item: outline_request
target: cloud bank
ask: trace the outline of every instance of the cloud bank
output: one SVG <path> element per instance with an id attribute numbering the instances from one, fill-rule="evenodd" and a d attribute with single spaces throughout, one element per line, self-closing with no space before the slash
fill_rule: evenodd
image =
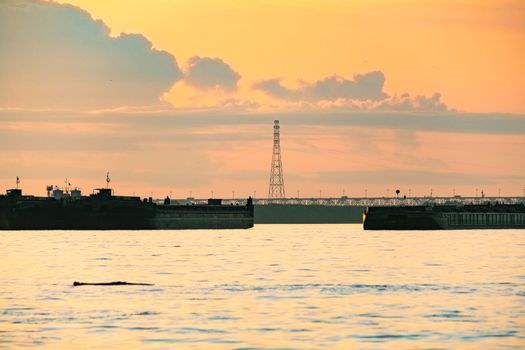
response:
<path id="1" fill-rule="evenodd" d="M 314 101 L 343 99 L 358 100 L 370 100 L 375 101 L 382 100 L 389 96 L 383 90 L 385 79 L 384 74 L 380 71 L 375 71 L 362 74 L 355 74 L 352 81 L 336 75 L 324 78 L 313 83 L 307 83 L 303 82 L 301 87 L 297 89 L 291 89 L 283 86 L 279 79 L 262 80 L 253 85 L 254 89 L 263 91 L 271 96 L 292 101 Z"/>
<path id="2" fill-rule="evenodd" d="M 272 97 L 292 103 L 302 108 L 311 109 L 358 111 L 425 111 L 442 112 L 450 110 L 446 104 L 442 102 L 440 93 L 435 93 L 429 97 L 423 95 L 411 96 L 407 93 L 399 95 L 395 94 L 391 96 L 384 92 L 385 74 L 379 70 L 362 74 L 356 74 L 351 81 L 337 75 L 326 77 L 313 83 L 301 82 L 301 86 L 294 90 L 283 85 L 280 79 L 261 80 L 253 84 L 252 88 L 263 92 Z"/>
<path id="3" fill-rule="evenodd" d="M 392 112 L 444 112 L 449 111 L 453 112 L 456 110 L 450 110 L 446 104 L 442 102 L 440 93 L 435 93 L 429 97 L 422 95 L 417 95 L 413 97 L 407 93 L 390 96 L 382 100 L 376 101 L 367 100 L 363 101 L 348 99 L 327 100 L 319 101 L 314 104 L 306 104 L 306 106 L 332 110 L 358 111 L 381 112 L 387 111 Z"/>
<path id="4" fill-rule="evenodd" d="M 186 72 L 184 81 L 189 85 L 195 88 L 204 90 L 221 89 L 224 91 L 233 91 L 237 89 L 237 83 L 241 76 L 220 58 L 214 58 L 193 56 L 188 62 L 188 68 Z"/>
<path id="5" fill-rule="evenodd" d="M 34 0 L 5 0 L 0 3 L 0 81 L 0 105 L 5 107 L 86 109 L 136 105 L 154 105 L 160 103 L 160 96 L 183 76 L 174 57 L 169 53 L 155 49 L 147 39 L 139 34 L 121 34 L 114 38 L 110 37 L 110 30 L 103 22 L 95 20 L 85 10 L 72 6 Z"/>

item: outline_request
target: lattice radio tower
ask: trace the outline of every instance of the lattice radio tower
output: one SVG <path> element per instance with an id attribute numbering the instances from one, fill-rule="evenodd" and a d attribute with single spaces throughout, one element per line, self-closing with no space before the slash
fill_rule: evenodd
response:
<path id="1" fill-rule="evenodd" d="M 274 128 L 273 147 L 270 178 L 269 189 L 268 194 L 268 198 L 285 198 L 285 193 L 282 164 L 280 146 L 280 131 L 279 120 L 275 120 L 273 128 Z"/>

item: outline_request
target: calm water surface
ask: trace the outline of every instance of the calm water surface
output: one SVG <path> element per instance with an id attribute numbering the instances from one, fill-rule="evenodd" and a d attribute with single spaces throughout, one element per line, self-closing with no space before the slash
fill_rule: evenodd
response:
<path id="1" fill-rule="evenodd" d="M 399 349 L 525 349 L 525 230 L 416 232 L 364 232 L 359 225 L 258 225 L 252 230 L 202 231 L 54 231 L 0 232 L 0 348 L 35 347 L 60 348 L 227 349 Z M 154 283 L 154 286 L 92 286 L 72 287 L 73 281 L 92 282 L 122 281 Z"/>

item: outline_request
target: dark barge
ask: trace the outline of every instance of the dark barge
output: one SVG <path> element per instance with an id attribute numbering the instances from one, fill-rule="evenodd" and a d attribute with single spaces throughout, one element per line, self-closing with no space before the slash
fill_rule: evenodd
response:
<path id="1" fill-rule="evenodd" d="M 252 198 L 248 198 L 245 205 L 222 205 L 221 199 L 209 199 L 208 204 L 182 205 L 174 205 L 167 197 L 163 204 L 158 204 L 152 201 L 133 196 L 114 196 L 110 188 L 103 188 L 88 196 L 72 195 L 56 197 L 40 197 L 22 194 L 22 190 L 18 189 L 7 190 L 6 195 L 0 195 L 0 230 L 151 230 L 174 229 L 245 229 L 253 227 L 254 219 L 254 211 Z"/>
<path id="2" fill-rule="evenodd" d="M 525 229 L 525 204 L 504 204 L 494 203 L 454 205 L 434 205 L 412 206 L 387 206 L 367 207 L 363 215 L 363 229 L 368 230 L 446 230 L 469 229 Z"/>

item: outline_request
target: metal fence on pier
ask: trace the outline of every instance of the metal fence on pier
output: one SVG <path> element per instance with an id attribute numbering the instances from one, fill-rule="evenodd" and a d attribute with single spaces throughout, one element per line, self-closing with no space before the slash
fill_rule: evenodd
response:
<path id="1" fill-rule="evenodd" d="M 448 204 L 452 205 L 497 203 L 512 204 L 525 203 L 525 197 L 521 196 L 511 197 L 464 197 L 456 196 L 454 197 L 421 197 L 401 198 L 381 197 L 355 198 L 347 197 L 325 198 L 286 198 L 278 199 L 258 198 L 254 199 L 254 205 L 271 205 L 275 204 L 292 205 L 312 205 L 335 206 L 401 206 L 408 205 L 412 206 L 423 205 L 439 205 Z M 173 204 L 203 204 L 207 203 L 207 199 L 192 199 L 176 199 Z M 228 205 L 246 205 L 246 198 L 241 199 L 223 199 L 222 203 Z"/>

